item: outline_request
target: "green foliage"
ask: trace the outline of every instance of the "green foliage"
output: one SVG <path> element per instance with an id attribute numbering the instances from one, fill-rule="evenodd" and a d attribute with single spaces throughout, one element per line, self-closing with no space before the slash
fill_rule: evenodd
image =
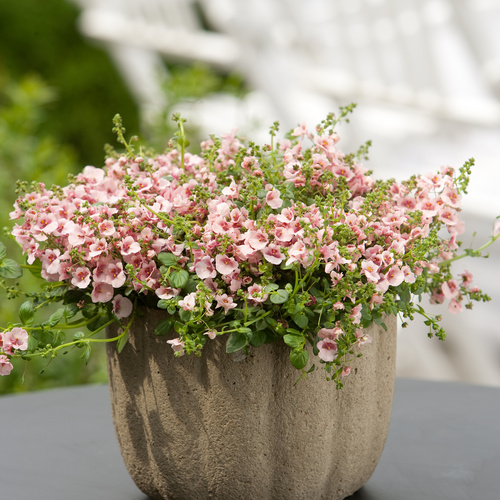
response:
<path id="1" fill-rule="evenodd" d="M 45 88 L 45 102 L 50 110 L 50 120 L 44 120 L 44 132 L 47 137 L 57 138 L 58 143 L 72 145 L 80 163 L 101 165 L 103 155 L 103 144 L 114 139 L 109 123 L 110 117 L 119 111 L 132 129 L 139 130 L 137 109 L 120 76 L 104 50 L 88 43 L 77 30 L 78 9 L 68 0 L 22 0 L 13 2 L 7 1 L 0 2 L 0 88 L 5 88 L 5 75 L 13 80 L 23 79 L 27 73 L 41 76 L 49 87 Z M 44 165 L 31 156 L 31 160 L 42 173 Z M 39 125 L 40 119 L 33 122 L 27 120 L 23 123 L 28 127 Z M 18 178 L 33 179 L 18 170 Z M 26 92 L 26 84 L 19 91 Z M 54 152 L 48 144 L 48 152 Z M 34 168 L 27 173 L 35 173 Z"/>
<path id="2" fill-rule="evenodd" d="M 360 356 L 359 348 L 370 340 L 360 329 L 375 324 L 385 328 L 385 316 L 400 314 L 404 320 L 422 314 L 433 336 L 444 337 L 438 318 L 427 314 L 417 302 L 427 293 L 437 300 L 445 285 L 457 289 L 449 307 L 461 307 L 460 301 L 486 300 L 486 296 L 470 287 L 465 275 L 459 284 L 449 269 L 451 262 L 473 254 L 452 252 L 449 240 L 437 236 L 453 213 L 422 217 L 422 211 L 410 205 L 403 214 L 406 192 L 418 199 L 428 197 L 427 183 L 417 176 L 399 184 L 375 181 L 361 170 L 353 157 L 343 162 L 334 145 L 338 138 L 333 127 L 353 109 L 345 107 L 338 118 L 331 114 L 315 129 L 319 134 L 328 131 L 329 136 L 312 136 L 311 146 L 304 150 L 296 133 L 286 154 L 278 144 L 260 147 L 228 136 L 205 143 L 201 157 L 188 156 L 183 118 L 174 115 L 178 130 L 167 154 L 156 157 L 137 157 L 118 114 L 113 121 L 118 140 L 127 151 L 126 157 L 111 152 L 113 165 L 102 171 L 90 167 L 67 187 L 48 191 L 42 186 L 31 186 L 36 192 L 25 194 L 17 203 L 27 220 L 46 211 L 49 198 L 51 215 L 67 205 L 68 193 L 77 193 L 84 185 L 87 198 L 83 205 L 71 202 L 73 231 L 67 239 L 54 225 L 40 244 L 44 272 L 62 281 L 45 283 L 38 293 L 26 292 L 26 287 L 13 286 L 6 290 L 12 295 L 24 293 L 26 299 L 18 311 L 21 322 L 6 326 L 7 335 L 17 335 L 15 352 L 4 351 L 10 359 L 52 359 L 56 354 L 78 349 L 87 363 L 92 346 L 117 340 L 119 352 L 124 347 L 139 304 L 166 310 L 170 316 L 154 330 L 158 337 L 175 332 L 179 338 L 169 340 L 177 356 L 200 354 L 208 339 L 225 334 L 227 354 L 281 340 L 289 347 L 290 363 L 305 377 L 314 367 L 307 368 L 310 348 L 327 375 L 340 388 L 352 360 Z M 79 241 L 81 233 L 104 240 L 105 251 L 114 258 L 127 255 L 132 237 L 140 263 L 124 258 L 117 264 L 86 257 L 93 251 L 90 239 Z M 130 318 L 113 340 L 94 336 L 122 317 Z M 432 195 L 444 201 L 446 190 L 453 191 L 452 171 Z M 82 265 L 88 279 L 81 290 L 71 290 L 69 269 L 79 281 Z M 49 250 L 61 252 L 60 273 L 49 272 Z M 26 230 L 35 246 L 39 245 L 38 220 Z M 99 278 L 101 263 L 114 277 L 105 283 Z M 67 338 L 65 331 L 87 327 L 88 333 Z M 19 347 L 20 325 L 31 343 Z M 99 226 L 110 221 L 114 229 L 108 234 Z M 478 250 L 477 256 L 499 237 L 495 236 Z M 110 190 L 107 175 L 114 177 L 116 191 Z M 467 166 L 459 182 L 465 185 L 468 177 Z M 0 270 L 7 257 L 0 247 Z M 40 270 L 39 261 L 27 267 Z M 270 134 L 274 137 L 278 127 L 275 123 Z M 124 303 L 129 311 L 120 316 Z M 52 309 L 58 303 L 64 307 Z"/>

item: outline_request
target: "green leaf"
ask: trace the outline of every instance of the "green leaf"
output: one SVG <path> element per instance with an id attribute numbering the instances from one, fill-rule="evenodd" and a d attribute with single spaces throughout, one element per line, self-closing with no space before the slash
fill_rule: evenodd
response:
<path id="1" fill-rule="evenodd" d="M 387 327 L 383 320 L 383 317 L 381 313 L 379 313 L 373 315 L 375 323 L 380 326 L 386 331 L 387 331 Z"/>
<path id="2" fill-rule="evenodd" d="M 86 293 L 79 289 L 74 289 L 72 290 L 67 290 L 64 296 L 64 303 L 67 304 L 77 303 L 78 302 L 84 298 L 85 294 Z"/>
<path id="3" fill-rule="evenodd" d="M 91 331 L 96 331 L 98 330 L 105 325 L 108 321 L 108 316 L 104 314 L 97 318 L 89 324 L 88 323 L 87 328 Z"/>
<path id="4" fill-rule="evenodd" d="M 50 317 L 48 321 L 48 325 L 49 327 L 53 327 L 57 325 L 61 320 L 63 317 L 65 313 L 65 308 L 59 308 L 58 310 L 53 313 Z"/>
<path id="5" fill-rule="evenodd" d="M 186 323 L 190 321 L 192 317 L 192 311 L 180 309 L 178 315 L 179 313 L 179 318 L 180 318 L 182 322 Z"/>
<path id="6" fill-rule="evenodd" d="M 280 286 L 275 283 L 270 283 L 272 284 L 269 284 L 264 287 L 264 291 L 265 293 L 269 293 L 273 291 L 278 289 L 279 287 Z"/>
<path id="7" fill-rule="evenodd" d="M 30 301 L 26 301 L 20 306 L 19 311 L 19 316 L 21 321 L 23 325 L 27 325 L 30 326 L 33 324 L 33 320 L 35 312 L 34 306 L 32 302 Z"/>
<path id="8" fill-rule="evenodd" d="M 8 279 L 14 279 L 18 278 L 22 276 L 22 269 L 20 265 L 15 261 L 11 259 L 4 259 L 0 264 L 0 277 Z"/>
<path id="9" fill-rule="evenodd" d="M 167 309 L 168 305 L 168 301 L 164 299 L 160 299 L 157 304 L 157 307 L 160 309 Z"/>
<path id="10" fill-rule="evenodd" d="M 35 277 L 41 279 L 42 279 L 41 272 L 42 268 L 41 265 L 30 265 L 28 269 L 31 274 Z"/>
<path id="11" fill-rule="evenodd" d="M 117 349 L 118 353 L 121 353 L 128 341 L 129 335 L 129 330 L 127 330 L 126 334 L 117 341 Z"/>
<path id="12" fill-rule="evenodd" d="M 38 342 L 38 347 L 46 348 L 45 347 L 50 344 L 53 347 L 61 344 L 64 339 L 64 335 L 61 331 L 45 330 L 39 330 L 37 331 L 32 331 L 33 336 Z"/>
<path id="13" fill-rule="evenodd" d="M 264 330 L 268 326 L 264 318 L 259 320 L 255 323 L 255 328 L 258 330 Z"/>
<path id="14" fill-rule="evenodd" d="M 270 301 L 275 304 L 281 304 L 287 301 L 289 297 L 289 293 L 286 290 L 282 289 L 278 289 L 276 292 L 271 294 L 270 297 Z"/>
<path id="15" fill-rule="evenodd" d="M 266 337 L 266 332 L 262 330 L 255 330 L 257 331 L 253 331 L 248 335 L 250 345 L 254 347 L 258 347 L 266 342 L 267 336 Z"/>
<path id="16" fill-rule="evenodd" d="M 179 260 L 179 257 L 171 253 L 167 253 L 163 252 L 157 255 L 157 257 L 161 264 L 167 267 L 169 267 L 177 265 Z"/>
<path id="17" fill-rule="evenodd" d="M 183 269 L 179 270 L 175 270 L 170 273 L 168 278 L 170 285 L 174 288 L 182 288 L 186 286 L 188 282 L 189 278 L 189 274 L 186 270 Z"/>
<path id="18" fill-rule="evenodd" d="M 266 316 L 265 320 L 268 325 L 273 328 L 275 328 L 276 327 L 278 323 L 276 319 L 270 316 Z"/>
<path id="19" fill-rule="evenodd" d="M 183 322 L 177 321 L 175 321 L 174 324 L 174 330 L 179 334 L 183 334 L 187 333 L 188 328 L 186 326 Z"/>
<path id="20" fill-rule="evenodd" d="M 400 285 L 397 290 L 398 290 L 398 294 L 400 299 L 404 304 L 408 304 L 411 300 L 411 294 L 408 285 L 404 286 Z"/>
<path id="21" fill-rule="evenodd" d="M 248 336 L 249 335 L 253 332 L 252 331 L 250 328 L 246 327 L 238 327 L 238 332 L 243 333 Z"/>
<path id="22" fill-rule="evenodd" d="M 37 338 L 32 335 L 29 335 L 28 340 L 28 351 L 31 352 L 37 349 L 39 345 L 39 342 Z"/>
<path id="23" fill-rule="evenodd" d="M 291 317 L 293 320 L 297 325 L 298 326 L 303 329 L 307 327 L 308 323 L 309 322 L 307 316 L 302 312 L 298 312 L 300 313 L 291 314 Z"/>
<path id="24" fill-rule="evenodd" d="M 80 310 L 80 309 L 76 303 L 66 304 L 64 311 L 65 309 L 64 315 L 66 319 L 69 319 L 75 316 Z"/>
<path id="25" fill-rule="evenodd" d="M 53 336 L 52 345 L 55 347 L 61 345 L 66 340 L 66 336 L 62 330 L 58 330 L 56 331 L 52 331 Z"/>
<path id="26" fill-rule="evenodd" d="M 183 289 L 186 293 L 190 293 L 198 291 L 197 290 L 198 284 L 199 282 L 194 279 L 192 275 L 189 275 L 189 278 L 187 283 L 183 288 Z"/>
<path id="27" fill-rule="evenodd" d="M 292 364 L 295 368 L 299 370 L 303 369 L 306 365 L 308 361 L 309 355 L 308 351 L 302 350 L 292 350 L 290 353 L 290 360 Z"/>
<path id="28" fill-rule="evenodd" d="M 6 257 L 7 251 L 5 246 L 1 241 L 0 244 L 0 260 L 2 260 Z"/>
<path id="29" fill-rule="evenodd" d="M 226 345 L 226 353 L 232 353 L 237 351 L 241 349 L 247 345 L 248 341 L 247 335 L 243 332 L 237 331 L 231 333 L 228 338 Z"/>
<path id="30" fill-rule="evenodd" d="M 164 336 L 170 334 L 174 328 L 175 319 L 171 317 L 170 317 L 161 321 L 156 327 L 154 333 L 157 336 Z"/>
<path id="31" fill-rule="evenodd" d="M 89 303 L 83 307 L 81 311 L 83 316 L 87 319 L 91 319 L 92 318 L 96 315 L 98 311 L 98 307 L 97 304 Z"/>
<path id="32" fill-rule="evenodd" d="M 81 356 L 85 363 L 86 364 L 88 364 L 91 352 L 91 347 L 90 343 L 87 343 Z"/>
<path id="33" fill-rule="evenodd" d="M 81 340 L 85 338 L 85 334 L 82 332 L 80 331 L 73 334 L 73 341 L 77 341 Z"/>
<path id="34" fill-rule="evenodd" d="M 265 343 L 268 344 L 273 343 L 277 341 L 281 338 L 282 338 L 280 334 L 274 330 L 267 329 L 262 331 L 266 334 L 266 338 Z"/>
<path id="35" fill-rule="evenodd" d="M 285 344 L 292 348 L 302 347 L 304 343 L 304 337 L 300 335 L 286 334 L 283 338 Z"/>

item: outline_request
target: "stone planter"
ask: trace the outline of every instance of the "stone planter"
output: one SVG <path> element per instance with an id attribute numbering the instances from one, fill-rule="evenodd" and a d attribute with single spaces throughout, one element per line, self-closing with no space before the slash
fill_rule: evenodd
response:
<path id="1" fill-rule="evenodd" d="M 201 358 L 190 356 L 175 358 L 165 338 L 154 337 L 153 329 L 164 313 L 151 310 L 144 321 L 136 321 L 125 349 L 118 355 L 114 345 L 108 345 L 108 364 L 113 418 L 124 461 L 131 476 L 139 488 L 153 499 L 217 499 L 288 500 L 343 499 L 364 485 L 373 473 L 384 447 L 390 418 L 395 372 L 396 337 L 396 317 L 388 317 L 389 332 L 375 326 L 368 330 L 375 342 L 364 347 L 364 356 L 356 360 L 342 390 L 337 392 L 334 383 L 324 381 L 324 371 L 318 370 L 294 386 L 299 374 L 291 365 L 288 358 L 289 348 L 283 344 L 265 345 L 253 350 L 246 358 L 225 355 L 225 338 L 208 341 Z"/>

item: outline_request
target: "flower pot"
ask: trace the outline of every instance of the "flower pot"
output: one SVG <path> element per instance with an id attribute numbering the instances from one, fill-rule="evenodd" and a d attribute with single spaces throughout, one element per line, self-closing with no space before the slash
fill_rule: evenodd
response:
<path id="1" fill-rule="evenodd" d="M 373 337 L 373 343 L 363 346 L 363 356 L 353 362 L 351 374 L 344 379 L 344 389 L 337 391 L 334 382 L 326 382 L 323 369 L 316 370 L 305 379 L 295 384 L 300 374 L 289 364 L 289 347 L 280 343 L 264 345 L 251 351 L 246 357 L 241 353 L 225 354 L 225 337 L 208 340 L 201 357 L 189 356 L 174 358 L 172 350 L 164 337 L 155 337 L 153 329 L 164 313 L 160 311 L 149 311 L 145 318 L 136 320 L 130 332 L 129 342 L 119 355 L 113 345 L 108 345 L 108 364 L 113 418 L 124 461 L 131 476 L 139 488 L 153 499 L 257 499 L 262 500 L 293 499 L 343 499 L 364 485 L 373 473 L 384 447 L 390 419 L 395 372 L 396 334 L 396 317 L 387 317 L 388 332 L 375 325 L 366 331 Z"/>

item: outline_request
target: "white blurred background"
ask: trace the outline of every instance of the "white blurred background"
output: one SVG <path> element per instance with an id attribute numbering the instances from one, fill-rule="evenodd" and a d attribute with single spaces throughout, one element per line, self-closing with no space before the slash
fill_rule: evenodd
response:
<path id="1" fill-rule="evenodd" d="M 141 108 L 143 122 L 154 121 L 156 111 L 166 104 L 160 81 L 169 79 L 168 64 L 178 61 L 202 62 L 222 71 L 238 71 L 251 91 L 242 100 L 226 95 L 215 95 L 182 105 L 182 113 L 208 133 L 221 133 L 237 127 L 243 132 L 267 138 L 268 125 L 279 119 L 283 131 L 304 121 L 312 126 L 340 105 L 359 103 L 349 125 L 341 130 L 342 149 L 349 152 L 370 138 L 373 142 L 368 166 L 376 177 L 405 178 L 412 174 L 435 170 L 444 165 L 459 167 L 470 157 L 477 159 L 467 199 L 464 203 L 467 231 L 462 240 L 467 247 L 473 240 L 476 247 L 488 240 L 494 218 L 500 214 L 499 188 L 500 184 L 500 0 L 91 0 L 70 0 L 80 7 L 79 29 L 91 41 L 105 46 Z M 398 374 L 402 376 L 463 381 L 500 387 L 500 250 L 499 245 L 490 249 L 490 259 L 468 262 L 465 267 L 475 275 L 475 283 L 494 299 L 456 316 L 444 313 L 448 339 L 444 342 L 427 338 L 425 326 L 419 320 L 399 333 Z"/>

